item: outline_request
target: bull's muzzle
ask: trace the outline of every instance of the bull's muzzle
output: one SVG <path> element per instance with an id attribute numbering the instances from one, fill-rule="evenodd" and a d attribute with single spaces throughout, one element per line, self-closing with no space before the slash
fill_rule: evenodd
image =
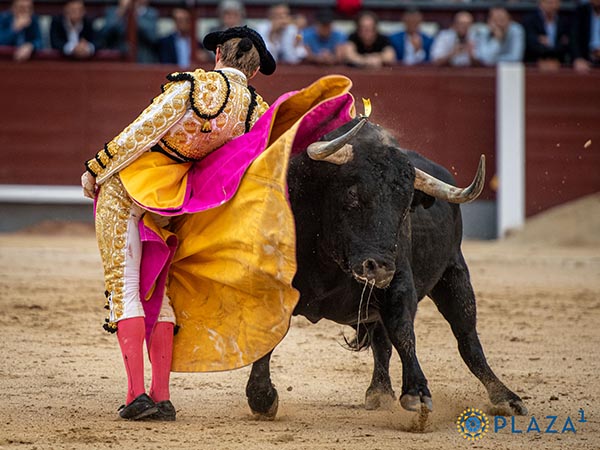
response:
<path id="1" fill-rule="evenodd" d="M 355 266 L 352 271 L 354 278 L 363 283 L 372 283 L 378 288 L 385 288 L 389 286 L 395 274 L 395 266 L 393 263 L 389 264 L 390 263 L 379 262 L 372 258 L 368 258 L 361 263 Z"/>

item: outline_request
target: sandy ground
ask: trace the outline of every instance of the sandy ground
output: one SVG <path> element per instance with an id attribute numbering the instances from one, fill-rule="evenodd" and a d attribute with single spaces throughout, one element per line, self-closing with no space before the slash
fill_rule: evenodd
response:
<path id="1" fill-rule="evenodd" d="M 159 449 L 444 449 L 448 448 L 533 449 L 600 449 L 600 246 L 578 243 L 562 246 L 525 239 L 502 242 L 467 242 L 464 247 L 478 298 L 479 333 L 491 365 L 504 382 L 524 398 L 531 416 L 515 418 L 515 428 L 523 433 L 511 433 L 510 417 L 507 427 L 476 442 L 466 442 L 456 430 L 457 416 L 467 407 L 480 408 L 494 420 L 484 389 L 460 359 L 451 330 L 428 298 L 421 303 L 416 322 L 417 351 L 433 395 L 434 409 L 421 432 L 416 416 L 395 406 L 389 411 L 367 411 L 363 408 L 364 394 L 370 380 L 372 361 L 370 352 L 352 353 L 342 347 L 343 333 L 352 337 L 352 330 L 324 321 L 314 326 L 302 318 L 295 318 L 289 334 L 275 352 L 272 365 L 273 379 L 280 393 L 280 413 L 274 422 L 257 421 L 250 415 L 244 392 L 249 369 L 213 374 L 173 374 L 172 399 L 179 412 L 175 423 L 127 422 L 118 419 L 116 409 L 123 402 L 126 382 L 116 338 L 100 328 L 104 316 L 100 262 L 93 236 L 83 228 L 57 233 L 0 235 L 0 304 L 4 312 L 0 318 L 0 449 Z M 394 355 L 391 370 L 396 389 L 400 390 L 401 372 L 398 356 Z M 525 433 L 533 415 L 542 432 Z M 557 416 L 554 434 L 544 433 L 550 421 L 546 416 Z M 577 432 L 560 433 L 569 417 Z M 578 422 L 582 408 L 587 422 Z"/>

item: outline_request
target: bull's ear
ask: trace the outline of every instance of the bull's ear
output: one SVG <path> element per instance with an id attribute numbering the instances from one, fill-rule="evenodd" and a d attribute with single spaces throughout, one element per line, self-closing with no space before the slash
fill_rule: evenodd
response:
<path id="1" fill-rule="evenodd" d="M 411 213 L 420 205 L 425 209 L 430 208 L 435 203 L 436 199 L 433 197 L 419 190 L 415 190 L 414 193 L 412 202 L 411 207 Z"/>

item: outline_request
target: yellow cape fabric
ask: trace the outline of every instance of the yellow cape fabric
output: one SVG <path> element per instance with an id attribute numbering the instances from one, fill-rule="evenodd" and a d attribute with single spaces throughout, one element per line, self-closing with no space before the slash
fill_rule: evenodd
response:
<path id="1" fill-rule="evenodd" d="M 146 152 L 119 173 L 122 182 L 129 195 L 140 204 L 159 209 L 177 208 L 183 203 L 186 192 L 187 180 L 187 175 L 192 163 L 179 163 L 158 152 Z"/>
<path id="2" fill-rule="evenodd" d="M 273 117 L 268 147 L 248 168 L 234 197 L 219 207 L 201 212 L 172 218 L 171 231 L 179 237 L 179 245 L 170 268 L 168 290 L 180 329 L 174 339 L 172 370 L 183 372 L 219 371 L 238 368 L 252 363 L 272 350 L 287 333 L 293 310 L 300 295 L 291 285 L 296 269 L 294 220 L 287 196 L 287 169 L 293 142 L 303 116 L 320 103 L 348 92 L 351 86 L 350 80 L 340 76 L 330 76 L 321 79 L 281 103 Z M 178 195 L 177 187 L 164 188 L 164 178 L 161 186 L 171 202 Z M 144 163 L 154 170 L 159 155 Z M 130 183 L 128 189 L 142 188 L 142 184 Z M 185 178 L 178 172 L 168 180 Z M 162 195 L 157 193 L 153 201 L 159 203 Z"/>

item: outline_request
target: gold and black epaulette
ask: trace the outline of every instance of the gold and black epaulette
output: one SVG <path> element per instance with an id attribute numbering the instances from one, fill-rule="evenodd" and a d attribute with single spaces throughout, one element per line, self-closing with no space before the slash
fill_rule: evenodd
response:
<path id="1" fill-rule="evenodd" d="M 190 95 L 191 108 L 198 117 L 204 120 L 202 125 L 201 132 L 208 133 L 212 131 L 211 126 L 209 121 L 215 118 L 221 114 L 225 108 L 229 99 L 231 92 L 231 88 L 228 78 L 220 71 L 212 71 L 206 72 L 200 69 L 193 72 L 176 72 L 166 76 L 170 82 L 187 81 L 191 84 Z"/>

